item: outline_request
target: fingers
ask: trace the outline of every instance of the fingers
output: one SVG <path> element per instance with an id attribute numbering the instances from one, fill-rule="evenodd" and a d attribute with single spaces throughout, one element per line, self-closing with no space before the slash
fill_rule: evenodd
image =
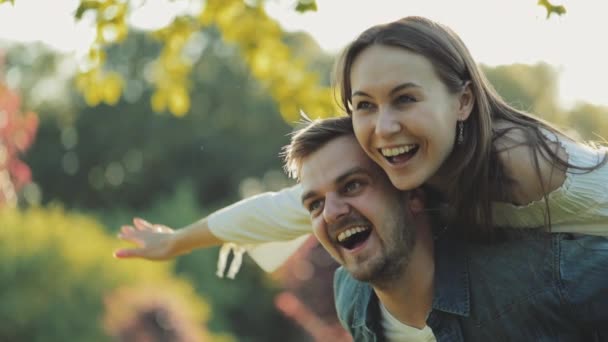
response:
<path id="1" fill-rule="evenodd" d="M 121 227 L 120 232 L 123 234 L 132 234 L 134 232 L 135 228 L 131 226 L 125 225 Z"/>
<path id="2" fill-rule="evenodd" d="M 172 229 L 166 226 L 162 225 L 155 225 L 155 227 L 158 232 L 165 233 L 172 233 L 173 231 Z"/>
<path id="3" fill-rule="evenodd" d="M 153 225 L 147 221 L 137 217 L 133 219 L 133 222 L 136 228 L 141 230 L 147 228 L 151 228 Z"/>
<path id="4" fill-rule="evenodd" d="M 143 219 L 137 217 L 133 219 L 133 223 L 136 229 L 143 231 L 144 230 L 150 230 L 155 232 L 164 233 L 172 233 L 173 231 L 172 229 L 164 225 L 158 224 L 153 224 Z"/>
<path id="5" fill-rule="evenodd" d="M 114 252 L 114 257 L 119 259 L 126 258 L 142 257 L 142 250 L 140 249 L 121 249 Z"/>
<path id="6" fill-rule="evenodd" d="M 131 226 L 122 226 L 121 229 L 120 233 L 118 234 L 118 238 L 124 241 L 131 242 L 136 244 L 139 246 L 143 246 L 145 243 L 143 238 L 140 233 L 141 231 L 137 230 Z"/>

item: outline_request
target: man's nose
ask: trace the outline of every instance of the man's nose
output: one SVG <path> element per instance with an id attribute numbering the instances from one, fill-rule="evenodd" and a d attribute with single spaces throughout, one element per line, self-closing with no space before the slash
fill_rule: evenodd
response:
<path id="1" fill-rule="evenodd" d="M 326 196 L 323 211 L 324 220 L 328 223 L 333 223 L 340 219 L 344 216 L 348 214 L 350 210 L 350 206 L 342 199 L 336 194 L 328 194 Z"/>
<path id="2" fill-rule="evenodd" d="M 398 120 L 396 114 L 391 108 L 381 107 L 379 110 L 375 127 L 375 131 L 376 135 L 384 138 L 389 137 L 396 133 L 400 132 L 402 129 L 401 123 Z"/>

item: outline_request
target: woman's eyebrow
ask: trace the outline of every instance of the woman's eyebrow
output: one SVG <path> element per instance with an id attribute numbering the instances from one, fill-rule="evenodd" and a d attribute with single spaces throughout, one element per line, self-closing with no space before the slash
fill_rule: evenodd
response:
<path id="1" fill-rule="evenodd" d="M 422 88 L 421 86 L 415 83 L 411 82 L 406 82 L 395 87 L 390 91 L 390 95 L 393 95 L 398 92 L 406 89 L 413 88 Z"/>
<path id="2" fill-rule="evenodd" d="M 414 88 L 422 88 L 421 86 L 413 82 L 408 82 L 398 85 L 392 89 L 391 90 L 389 94 L 393 95 L 396 93 L 405 89 Z M 362 96 L 371 97 L 370 95 L 362 91 L 358 90 L 354 92 L 353 92 L 351 96 L 352 97 L 358 96 Z"/>

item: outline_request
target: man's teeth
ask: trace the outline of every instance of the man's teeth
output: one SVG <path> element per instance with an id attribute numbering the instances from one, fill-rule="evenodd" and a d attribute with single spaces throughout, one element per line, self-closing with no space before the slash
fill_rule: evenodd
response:
<path id="1" fill-rule="evenodd" d="M 352 235 L 368 230 L 368 228 L 367 228 L 359 226 L 357 227 L 350 228 L 340 233 L 337 238 L 338 242 L 342 242 Z"/>
<path id="2" fill-rule="evenodd" d="M 412 144 L 408 145 L 404 145 L 399 147 L 391 148 L 383 148 L 381 149 L 381 153 L 386 157 L 391 157 L 406 153 L 410 151 L 416 147 L 418 145 Z"/>

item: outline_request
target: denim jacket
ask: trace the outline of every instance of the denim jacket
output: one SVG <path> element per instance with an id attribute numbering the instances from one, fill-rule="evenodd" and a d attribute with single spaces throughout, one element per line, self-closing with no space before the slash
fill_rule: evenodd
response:
<path id="1" fill-rule="evenodd" d="M 435 242 L 435 288 L 432 310 L 427 321 L 438 342 L 479 341 L 608 341 L 608 239 L 603 237 L 569 234 L 535 234 L 515 240 L 489 244 L 467 243 L 446 236 Z M 384 341 L 380 322 L 381 316 L 377 297 L 369 284 L 354 280 L 343 268 L 336 270 L 334 281 L 335 298 L 338 315 L 342 324 L 352 335 L 355 341 Z"/>

